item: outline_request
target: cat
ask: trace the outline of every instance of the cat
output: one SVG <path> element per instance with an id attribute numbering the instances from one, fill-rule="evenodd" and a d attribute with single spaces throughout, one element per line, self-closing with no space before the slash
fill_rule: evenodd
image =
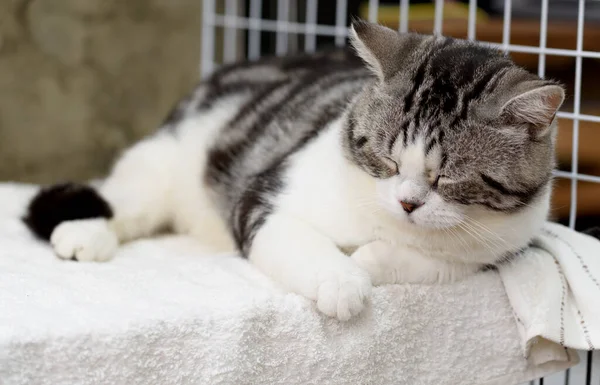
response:
<path id="1" fill-rule="evenodd" d="M 37 235 L 50 241 L 58 257 L 83 261 L 107 261 L 122 243 L 153 235 L 166 228 L 195 237 L 216 252 L 236 251 L 284 288 L 313 300 L 321 312 L 344 322 L 364 310 L 373 285 L 401 283 L 444 283 L 460 280 L 489 266 L 495 266 L 526 247 L 548 215 L 556 130 L 555 115 L 565 98 L 562 86 L 527 72 L 500 51 L 471 42 L 439 36 L 399 33 L 386 27 L 362 21 L 352 23 L 350 39 L 354 50 L 342 49 L 223 66 L 178 104 L 158 131 L 125 151 L 99 189 L 75 184 L 62 184 L 41 189 L 31 202 L 24 220 Z"/>

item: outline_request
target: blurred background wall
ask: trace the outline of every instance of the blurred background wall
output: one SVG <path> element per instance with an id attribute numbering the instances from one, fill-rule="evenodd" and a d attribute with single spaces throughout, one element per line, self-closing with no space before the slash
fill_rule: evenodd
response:
<path id="1" fill-rule="evenodd" d="M 8 180 L 47 183 L 68 179 L 81 180 L 103 175 L 118 152 L 132 142 L 156 129 L 173 104 L 194 86 L 199 72 L 201 2 L 197 0 L 0 0 L 0 180 Z"/>

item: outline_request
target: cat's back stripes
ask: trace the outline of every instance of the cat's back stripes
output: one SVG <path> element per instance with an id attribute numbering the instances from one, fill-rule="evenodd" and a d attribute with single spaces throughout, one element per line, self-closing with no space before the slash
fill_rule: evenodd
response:
<path id="1" fill-rule="evenodd" d="M 200 86 L 205 88 L 202 100 L 191 100 L 183 107 L 188 114 L 192 105 L 197 105 L 196 111 L 200 111 L 226 97 L 240 93 L 248 93 L 247 97 L 219 133 L 213 145 L 209 148 L 203 181 L 213 192 L 219 208 L 227 219 L 240 249 L 245 253 L 254 235 L 272 208 L 271 201 L 284 184 L 282 177 L 289 157 L 313 139 L 332 121 L 342 113 L 349 102 L 372 78 L 359 59 L 347 50 L 336 50 L 313 56 L 303 56 L 280 58 L 271 58 L 258 62 L 233 65 L 220 70 Z"/>

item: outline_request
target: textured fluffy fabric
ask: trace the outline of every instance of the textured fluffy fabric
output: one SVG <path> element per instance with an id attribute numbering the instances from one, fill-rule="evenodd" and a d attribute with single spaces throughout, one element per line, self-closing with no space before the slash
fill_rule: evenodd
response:
<path id="1" fill-rule="evenodd" d="M 525 358 L 513 315 L 500 278 L 496 272 L 481 273 L 454 285 L 393 285 L 375 288 L 370 305 L 356 318 L 344 324 L 320 314 L 312 302 L 296 294 L 286 294 L 245 260 L 233 255 L 206 255 L 188 238 L 171 238 L 134 242 L 120 249 L 116 258 L 108 264 L 61 261 L 54 256 L 50 246 L 35 239 L 19 219 L 35 190 L 32 186 L 0 185 L 0 382 L 4 385 L 39 384 L 354 384 L 515 384 L 572 366 L 578 359 L 573 351 L 568 362 L 563 349 L 555 350 L 552 345 L 540 345 L 535 357 Z"/>
<path id="2" fill-rule="evenodd" d="M 536 237 L 531 248 L 526 251 L 523 256 L 513 263 L 502 266 L 500 272 L 510 301 L 515 313 L 518 327 L 526 352 L 533 352 L 541 346 L 546 345 L 550 342 L 558 349 L 562 346 L 584 350 L 595 350 L 600 348 L 600 242 L 594 237 L 575 232 L 564 226 L 552 223 L 546 223 L 543 228 L 541 234 Z"/>

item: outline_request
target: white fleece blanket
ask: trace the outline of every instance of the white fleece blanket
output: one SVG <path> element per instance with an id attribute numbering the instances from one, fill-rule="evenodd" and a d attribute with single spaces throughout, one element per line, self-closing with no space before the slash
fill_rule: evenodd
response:
<path id="1" fill-rule="evenodd" d="M 500 272 L 510 303 L 514 310 L 518 328 L 526 355 L 531 354 L 534 360 L 544 360 L 544 355 L 537 350 L 551 347 L 557 351 L 566 347 L 583 350 L 594 350 L 600 348 L 600 241 L 590 236 L 576 232 L 564 226 L 553 223 L 546 223 L 541 233 L 534 241 L 532 246 L 514 263 L 501 268 Z"/>
<path id="2" fill-rule="evenodd" d="M 282 292 L 249 264 L 235 255 L 205 255 L 193 241 L 175 237 L 135 242 L 123 248 L 112 262 L 102 264 L 61 261 L 54 257 L 49 245 L 34 240 L 18 219 L 35 188 L 28 186 L 0 184 L 0 384 L 287 384 L 515 384 L 570 367 L 578 361 L 576 353 L 559 346 L 586 347 L 587 341 L 595 344 L 599 335 L 596 303 L 600 296 L 574 261 L 562 262 L 560 253 L 569 251 L 553 243 L 564 276 L 552 275 L 553 258 L 538 250 L 502 273 L 507 290 L 496 272 L 482 273 L 458 284 L 438 286 L 393 285 L 374 289 L 371 304 L 359 318 L 343 324 L 319 314 L 311 302 L 299 296 Z M 587 332 L 577 332 L 577 308 L 586 322 Z M 587 237 L 581 247 L 598 248 Z M 597 260 L 588 263 L 588 270 L 597 272 Z M 562 228 L 548 227 L 562 237 Z"/>

